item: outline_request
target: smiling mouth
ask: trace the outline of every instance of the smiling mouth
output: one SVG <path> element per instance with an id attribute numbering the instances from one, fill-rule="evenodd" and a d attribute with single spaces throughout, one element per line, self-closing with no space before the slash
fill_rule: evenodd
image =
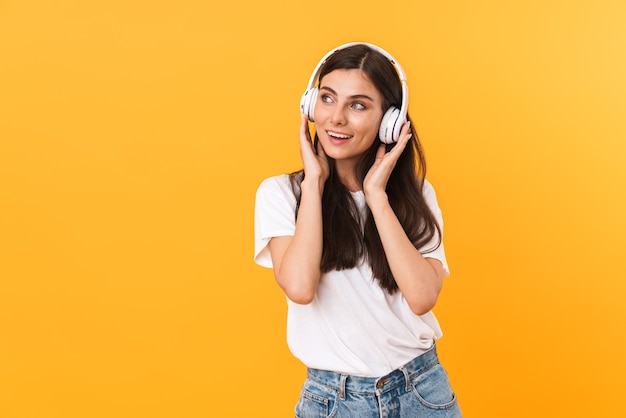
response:
<path id="1" fill-rule="evenodd" d="M 349 139 L 353 137 L 353 135 L 350 135 L 342 134 L 330 131 L 326 131 L 327 135 L 331 138 L 339 140 L 345 140 Z"/>

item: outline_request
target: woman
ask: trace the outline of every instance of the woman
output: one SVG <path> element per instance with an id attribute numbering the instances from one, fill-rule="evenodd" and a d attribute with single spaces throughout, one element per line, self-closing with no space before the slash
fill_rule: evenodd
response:
<path id="1" fill-rule="evenodd" d="M 441 330 L 431 310 L 435 305 L 445 276 L 449 274 L 442 241 L 442 219 L 433 188 L 425 179 L 425 161 L 418 138 L 412 132 L 406 111 L 408 100 L 404 74 L 400 66 L 387 52 L 371 44 L 350 43 L 333 50 L 322 59 L 314 72 L 301 104 L 302 118 L 299 135 L 303 171 L 269 178 L 257 190 L 255 213 L 255 261 L 273 269 L 276 280 L 287 296 L 288 306 L 287 340 L 292 353 L 307 366 L 307 375 L 296 410 L 296 417 L 460 417 L 461 413 L 445 372 L 437 358 L 435 342 L 441 335 Z M 312 142 L 308 127 L 309 120 L 315 122 L 316 134 Z"/>

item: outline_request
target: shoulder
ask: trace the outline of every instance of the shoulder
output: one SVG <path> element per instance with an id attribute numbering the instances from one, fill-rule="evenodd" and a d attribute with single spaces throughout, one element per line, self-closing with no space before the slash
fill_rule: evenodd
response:
<path id="1" fill-rule="evenodd" d="M 264 179 L 259 185 L 257 190 L 257 194 L 270 191 L 276 191 L 291 190 L 291 185 L 290 178 L 289 174 L 279 174 L 281 175 L 272 176 Z"/>
<path id="2" fill-rule="evenodd" d="M 425 201 L 428 206 L 435 212 L 439 212 L 439 205 L 436 192 L 434 186 L 428 180 L 424 179 L 423 181 L 422 194 Z"/>
<path id="3" fill-rule="evenodd" d="M 256 195 L 257 201 L 271 200 L 275 200 L 295 202 L 295 197 L 289 174 L 282 174 L 276 176 L 268 177 L 261 182 L 257 189 Z"/>
<path id="4" fill-rule="evenodd" d="M 431 197 L 435 197 L 435 189 L 431 182 L 426 179 L 423 180 L 422 194 L 427 198 Z"/>

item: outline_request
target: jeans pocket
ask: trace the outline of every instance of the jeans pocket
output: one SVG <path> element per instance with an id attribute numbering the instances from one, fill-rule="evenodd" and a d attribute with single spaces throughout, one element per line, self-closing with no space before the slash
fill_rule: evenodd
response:
<path id="1" fill-rule="evenodd" d="M 412 380 L 413 392 L 422 405 L 430 409 L 437 410 L 442 410 L 454 407 L 457 403 L 457 399 L 451 387 L 447 373 L 440 364 L 437 364 L 425 372 L 417 376 Z"/>
<path id="2" fill-rule="evenodd" d="M 296 418 L 328 418 L 336 401 L 336 392 L 317 383 L 307 379 L 302 389 L 299 401 L 296 407 Z"/>

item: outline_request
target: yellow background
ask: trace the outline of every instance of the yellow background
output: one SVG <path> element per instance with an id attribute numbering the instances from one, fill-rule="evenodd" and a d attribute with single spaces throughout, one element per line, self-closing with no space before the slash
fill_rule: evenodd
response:
<path id="1" fill-rule="evenodd" d="M 452 271 L 435 311 L 446 333 L 439 346 L 466 417 L 623 417 L 623 393 L 626 364 L 625 196 L 626 183 L 626 4 L 622 1 L 380 1 L 257 2 L 154 1 L 4 0 L 0 10 L 0 418 L 291 416 L 305 370 L 288 352 L 285 341 L 285 302 L 269 271 L 252 263 L 253 210 L 255 189 L 262 178 L 300 168 L 297 145 L 298 103 L 312 70 L 323 53 L 344 42 L 359 40 L 379 44 L 397 58 L 408 75 L 411 114 L 426 149 L 431 183 L 435 184 L 446 223 L 446 248 Z"/>

